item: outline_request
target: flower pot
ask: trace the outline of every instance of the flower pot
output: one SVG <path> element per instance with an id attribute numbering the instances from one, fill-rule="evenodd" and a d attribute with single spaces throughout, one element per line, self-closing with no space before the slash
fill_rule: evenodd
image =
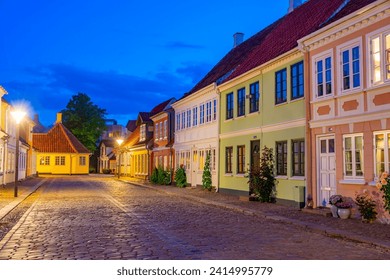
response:
<path id="1" fill-rule="evenodd" d="M 331 205 L 330 208 L 332 215 L 334 218 L 338 218 L 339 217 L 338 214 L 338 209 L 335 205 Z"/>
<path id="2" fill-rule="evenodd" d="M 337 212 L 340 218 L 343 219 L 348 219 L 350 217 L 351 213 L 351 209 L 349 208 L 338 208 Z"/>

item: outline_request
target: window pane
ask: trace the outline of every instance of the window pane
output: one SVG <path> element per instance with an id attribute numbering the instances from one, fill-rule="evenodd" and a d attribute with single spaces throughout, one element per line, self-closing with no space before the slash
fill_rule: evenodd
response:
<path id="1" fill-rule="evenodd" d="M 326 153 L 327 152 L 326 143 L 328 141 L 324 140 L 321 140 L 321 153 Z"/>
<path id="2" fill-rule="evenodd" d="M 329 147 L 329 153 L 334 153 L 334 139 L 329 139 L 329 143 L 328 141 Z"/>

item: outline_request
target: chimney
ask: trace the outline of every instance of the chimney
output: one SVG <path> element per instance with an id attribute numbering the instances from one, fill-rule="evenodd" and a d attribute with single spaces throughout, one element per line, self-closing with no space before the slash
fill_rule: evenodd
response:
<path id="1" fill-rule="evenodd" d="M 233 35 L 234 41 L 233 49 L 234 48 L 236 47 L 244 41 L 244 33 L 238 32 Z"/>
<path id="2" fill-rule="evenodd" d="M 288 13 L 292 12 L 294 9 L 302 4 L 302 0 L 292 0 L 288 1 L 290 2 L 288 10 Z"/>
<path id="3" fill-rule="evenodd" d="M 62 113 L 57 113 L 56 125 L 58 123 L 62 123 Z"/>

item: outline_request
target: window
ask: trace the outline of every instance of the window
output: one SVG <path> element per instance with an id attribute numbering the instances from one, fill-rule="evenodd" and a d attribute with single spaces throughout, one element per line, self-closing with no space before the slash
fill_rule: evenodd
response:
<path id="1" fill-rule="evenodd" d="M 316 97 L 318 98 L 331 95 L 332 93 L 332 59 L 330 56 L 326 56 L 316 60 L 315 64 L 316 64 L 315 68 L 316 72 L 315 78 L 316 88 Z"/>
<path id="2" fill-rule="evenodd" d="M 226 147 L 225 150 L 225 173 L 232 173 L 232 165 L 233 151 L 233 147 Z"/>
<path id="3" fill-rule="evenodd" d="M 213 120 L 214 122 L 217 118 L 217 101 L 215 98 L 213 101 Z"/>
<path id="4" fill-rule="evenodd" d="M 42 156 L 40 159 L 40 165 L 50 165 L 50 156 Z"/>
<path id="5" fill-rule="evenodd" d="M 187 112 L 187 128 L 190 128 L 191 126 L 191 109 L 188 109 Z"/>
<path id="6" fill-rule="evenodd" d="M 291 100 L 295 99 L 300 98 L 304 96 L 304 78 L 303 65 L 303 61 L 301 61 L 291 66 Z"/>
<path id="7" fill-rule="evenodd" d="M 237 91 L 237 116 L 241 116 L 245 115 L 245 88 L 242 88 Z"/>
<path id="8" fill-rule="evenodd" d="M 287 71 L 285 67 L 285 69 L 275 72 L 275 104 L 279 104 L 283 103 L 287 101 Z"/>
<path id="9" fill-rule="evenodd" d="M 55 159 L 55 165 L 58 166 L 64 166 L 65 164 L 65 156 L 56 156 Z"/>
<path id="10" fill-rule="evenodd" d="M 159 124 L 159 139 L 161 140 L 163 137 L 163 124 L 161 121 Z"/>
<path id="11" fill-rule="evenodd" d="M 185 129 L 186 121 L 185 115 L 186 113 L 184 110 L 181 114 L 181 129 Z"/>
<path id="12" fill-rule="evenodd" d="M 79 165 L 81 166 L 85 166 L 86 164 L 86 157 L 84 156 L 80 156 L 79 159 Z"/>
<path id="13" fill-rule="evenodd" d="M 204 104 L 201 104 L 200 107 L 199 112 L 200 110 L 200 119 L 199 123 L 202 124 L 204 124 L 205 121 L 204 116 L 204 112 L 205 114 L 204 110 L 204 106 L 205 108 Z"/>
<path id="14" fill-rule="evenodd" d="M 240 174 L 244 174 L 245 172 L 245 146 L 237 146 L 237 173 Z"/>
<path id="15" fill-rule="evenodd" d="M 233 93 L 228 93 L 226 97 L 226 119 L 231 119 L 233 118 L 234 102 L 233 97 Z"/>
<path id="16" fill-rule="evenodd" d="M 375 175 L 377 178 L 385 171 L 389 172 L 390 170 L 390 131 L 387 131 L 383 132 L 379 132 L 374 134 L 375 142 L 374 161 L 375 163 Z"/>
<path id="17" fill-rule="evenodd" d="M 156 142 L 159 138 L 159 123 L 156 123 L 155 126 L 155 140 Z"/>
<path id="18" fill-rule="evenodd" d="M 287 141 L 282 141 L 280 142 L 276 142 L 276 159 L 277 171 L 277 175 L 287 175 Z"/>
<path id="19" fill-rule="evenodd" d="M 255 82 L 255 83 L 250 84 L 250 113 L 259 111 L 259 82 Z"/>
<path id="20" fill-rule="evenodd" d="M 212 102 L 210 101 L 206 103 L 206 122 L 211 122 L 212 118 Z"/>
<path id="21" fill-rule="evenodd" d="M 347 177 L 354 178 L 359 177 L 363 177 L 363 135 L 348 135 L 344 137 L 344 175 Z"/>
<path id="22" fill-rule="evenodd" d="M 342 90 L 345 91 L 356 88 L 360 87 L 360 50 L 359 46 L 355 46 L 348 49 L 343 49 L 341 52 L 341 62 L 342 72 L 341 70 L 342 76 Z"/>
<path id="23" fill-rule="evenodd" d="M 197 126 L 198 122 L 198 107 L 194 107 L 193 110 L 193 122 L 192 126 Z"/>
<path id="24" fill-rule="evenodd" d="M 166 134 L 168 134 L 167 129 L 167 120 L 165 120 L 164 123 L 164 128 L 163 137 L 166 139 L 168 135 Z"/>
<path id="25" fill-rule="evenodd" d="M 370 64 L 371 70 L 371 82 L 374 84 L 378 84 L 390 80 L 390 31 L 386 30 L 384 33 L 378 34 L 370 38 L 370 48 L 371 48 L 370 52 L 371 56 L 370 58 L 371 66 Z"/>
<path id="26" fill-rule="evenodd" d="M 176 130 L 179 131 L 181 127 L 180 120 L 180 114 L 177 114 L 176 117 Z"/>
<path id="27" fill-rule="evenodd" d="M 293 176 L 304 176 L 305 172 L 304 173 L 305 167 L 304 163 L 305 159 L 305 145 L 304 140 L 293 140 L 292 143 L 292 156 Z"/>
<path id="28" fill-rule="evenodd" d="M 144 141 L 146 138 L 146 124 L 142 124 L 140 127 L 140 141 Z"/>

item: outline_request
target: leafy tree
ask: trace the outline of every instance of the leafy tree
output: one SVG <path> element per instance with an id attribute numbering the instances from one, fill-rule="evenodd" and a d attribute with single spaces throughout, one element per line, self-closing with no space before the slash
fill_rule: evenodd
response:
<path id="1" fill-rule="evenodd" d="M 77 95 L 73 95 L 71 99 L 67 104 L 66 109 L 62 110 L 63 118 L 63 123 L 78 139 L 82 144 L 92 152 L 96 150 L 96 142 L 101 134 L 106 128 L 104 117 L 105 119 L 106 110 L 98 107 L 97 105 L 93 104 L 89 96 L 83 93 L 78 93 Z"/>
<path id="2" fill-rule="evenodd" d="M 212 179 L 210 165 L 210 152 L 207 152 L 206 154 L 206 158 L 205 162 L 204 169 L 202 176 L 202 183 L 203 189 L 206 189 L 210 191 L 212 190 Z"/>

